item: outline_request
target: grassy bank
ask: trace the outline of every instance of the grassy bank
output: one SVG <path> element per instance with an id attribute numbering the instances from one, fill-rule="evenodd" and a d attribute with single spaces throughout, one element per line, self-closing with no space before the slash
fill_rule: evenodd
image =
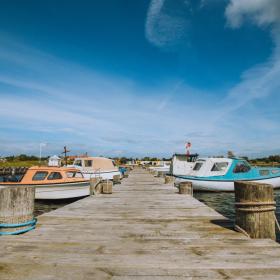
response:
<path id="1" fill-rule="evenodd" d="M 38 160 L 23 161 L 16 160 L 12 161 L 0 162 L 0 168 L 5 167 L 28 167 L 42 165 L 46 165 L 46 162 L 44 161 L 41 162 L 41 165 Z"/>

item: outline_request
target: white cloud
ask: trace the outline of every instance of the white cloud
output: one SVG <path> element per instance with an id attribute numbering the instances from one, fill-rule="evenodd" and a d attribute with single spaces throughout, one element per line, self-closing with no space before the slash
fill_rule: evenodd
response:
<path id="1" fill-rule="evenodd" d="M 280 0 L 231 0 L 226 9 L 226 15 L 229 25 L 234 28 L 240 27 L 243 23 L 246 18 L 252 21 L 259 26 L 271 24 L 279 23 L 280 19 Z"/>
<path id="2" fill-rule="evenodd" d="M 175 6 L 172 10 L 164 8 L 169 3 L 173 3 L 169 0 L 151 0 L 147 16 L 146 23 L 146 38 L 153 44 L 158 47 L 164 47 L 173 46 L 180 42 L 186 34 L 189 24 L 186 12 L 190 10 L 190 6 L 188 1 L 182 1 L 179 9 Z"/>

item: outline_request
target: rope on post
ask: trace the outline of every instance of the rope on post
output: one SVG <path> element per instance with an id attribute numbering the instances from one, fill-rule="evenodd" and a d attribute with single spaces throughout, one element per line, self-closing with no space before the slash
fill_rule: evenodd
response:
<path id="1" fill-rule="evenodd" d="M 23 223 L 19 223 L 15 224 L 4 223 L 0 224 L 0 228 L 17 228 L 29 226 L 29 227 L 15 231 L 11 232 L 0 232 L 0 236 L 3 235 L 15 235 L 27 232 L 32 230 L 35 229 L 37 221 L 37 219 L 35 218 L 31 220 Z"/>

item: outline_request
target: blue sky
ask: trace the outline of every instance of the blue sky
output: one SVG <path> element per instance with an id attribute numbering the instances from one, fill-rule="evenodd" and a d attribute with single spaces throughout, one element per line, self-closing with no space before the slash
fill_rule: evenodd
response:
<path id="1" fill-rule="evenodd" d="M 151 0 L 144 1 L 116 0 L 90 1 L 31 1 L 2 0 L 0 4 L 0 95 L 1 99 L 0 120 L 0 155 L 24 153 L 39 154 L 39 143 L 48 143 L 42 152 L 46 155 L 61 152 L 64 145 L 69 146 L 73 153 L 87 152 L 94 155 L 121 156 L 168 156 L 175 152 L 183 152 L 185 141 L 192 141 L 193 151 L 205 155 L 223 154 L 232 149 L 236 154 L 253 156 L 279 153 L 279 127 L 280 113 L 279 109 L 280 65 L 279 39 L 280 5 L 278 0 Z"/>

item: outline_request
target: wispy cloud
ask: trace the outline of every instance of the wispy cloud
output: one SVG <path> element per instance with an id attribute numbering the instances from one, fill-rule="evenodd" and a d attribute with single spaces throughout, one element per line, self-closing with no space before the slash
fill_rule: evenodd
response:
<path id="1" fill-rule="evenodd" d="M 187 31 L 189 27 L 188 13 L 191 12 L 189 2 L 185 1 L 178 2 L 176 6 L 173 7 L 173 9 L 168 9 L 168 5 L 172 5 L 172 1 L 166 0 L 152 0 L 148 12 L 146 22 L 146 38 L 153 44 L 158 47 L 168 47 L 173 46 L 181 42 L 182 38 L 183 40 L 187 34 Z"/>
<path id="2" fill-rule="evenodd" d="M 226 15 L 229 25 L 234 28 L 240 27 L 246 19 L 260 26 L 272 24 L 279 23 L 280 19 L 280 2 L 277 0 L 231 0 L 226 9 Z"/>
<path id="3" fill-rule="evenodd" d="M 257 26 L 270 28 L 271 30 L 272 37 L 275 43 L 275 48 L 271 56 L 268 61 L 253 67 L 243 73 L 241 82 L 230 90 L 226 99 L 224 100 L 225 110 L 228 111 L 236 110 L 253 101 L 259 99 L 264 99 L 269 96 L 278 95 L 279 93 L 280 82 L 279 78 L 280 72 L 280 53 L 279 49 L 280 45 L 280 2 L 277 0 L 231 0 L 226 9 L 225 13 L 228 26 L 232 28 L 239 28 L 246 22 L 250 22 L 257 25 Z"/>

